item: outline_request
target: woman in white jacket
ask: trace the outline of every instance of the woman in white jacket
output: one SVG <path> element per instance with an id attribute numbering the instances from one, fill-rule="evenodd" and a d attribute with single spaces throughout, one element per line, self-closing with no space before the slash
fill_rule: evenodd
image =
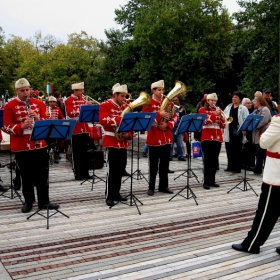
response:
<path id="1" fill-rule="evenodd" d="M 228 167 L 224 170 L 236 173 L 241 173 L 241 166 L 242 162 L 241 158 L 242 150 L 242 144 L 245 138 L 242 132 L 238 133 L 237 130 L 241 126 L 245 119 L 249 114 L 248 109 L 243 105 L 241 103 L 243 97 L 241 93 L 235 90 L 232 97 L 232 103 L 225 108 L 224 112 L 229 118 L 229 116 L 233 118 L 233 121 L 230 123 L 228 123 L 224 131 L 224 138 L 227 156 L 228 162 Z"/>

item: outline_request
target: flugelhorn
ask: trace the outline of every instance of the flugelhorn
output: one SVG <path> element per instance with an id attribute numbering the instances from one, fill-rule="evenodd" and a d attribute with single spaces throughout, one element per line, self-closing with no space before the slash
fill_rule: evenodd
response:
<path id="1" fill-rule="evenodd" d="M 221 117 L 224 121 L 225 119 L 227 124 L 228 122 L 228 124 L 232 122 L 233 120 L 233 118 L 231 116 L 229 117 L 222 111 L 220 107 L 214 105 L 215 110 L 216 109 L 220 109 L 221 111 Z"/>

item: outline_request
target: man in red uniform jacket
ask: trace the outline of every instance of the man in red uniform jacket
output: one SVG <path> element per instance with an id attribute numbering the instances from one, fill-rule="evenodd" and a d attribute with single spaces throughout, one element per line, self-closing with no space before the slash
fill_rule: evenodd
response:
<path id="1" fill-rule="evenodd" d="M 81 105 L 91 104 L 91 102 L 87 102 L 83 97 L 84 89 L 84 83 L 83 82 L 79 83 L 74 83 L 71 87 L 73 91 L 72 95 L 65 100 L 65 104 L 67 116 L 71 119 L 77 120 L 72 136 L 71 141 L 72 148 L 73 168 L 74 173 L 76 181 L 77 180 L 92 179 L 93 177 L 89 175 L 89 168 L 87 160 L 85 160 L 87 157 L 87 145 L 89 137 L 89 132 L 90 134 L 88 123 L 84 122 L 78 122 L 79 117 L 80 113 L 80 109 Z"/>
<path id="2" fill-rule="evenodd" d="M 152 94 L 151 102 L 149 106 L 143 107 L 142 112 L 157 112 L 156 117 L 153 124 L 151 128 L 148 132 L 146 143 L 149 147 L 149 184 L 148 195 L 154 195 L 156 176 L 159 170 L 159 186 L 158 188 L 159 192 L 167 193 L 171 194 L 174 192 L 168 188 L 168 174 L 170 154 L 171 145 L 173 142 L 172 130 L 175 125 L 177 121 L 177 115 L 174 110 L 173 114 L 160 109 L 163 99 L 162 95 L 164 91 L 164 81 L 160 80 L 151 84 Z"/>
<path id="3" fill-rule="evenodd" d="M 25 213 L 30 212 L 35 201 L 34 186 L 35 185 L 37 189 L 38 207 L 41 209 L 47 208 L 52 209 L 58 209 L 60 206 L 49 202 L 48 171 L 49 161 L 45 140 L 30 141 L 30 136 L 34 122 L 34 121 L 41 120 L 47 119 L 46 112 L 41 105 L 42 102 L 36 99 L 30 98 L 30 84 L 24 77 L 15 82 L 16 97 L 6 104 L 4 111 L 4 127 L 7 133 L 11 134 L 10 141 L 11 151 L 15 152 L 15 157 L 20 170 L 20 174 L 22 179 L 22 191 L 25 199 L 25 203 L 22 208 L 22 212 Z"/>
<path id="4" fill-rule="evenodd" d="M 131 133 L 122 133 L 122 140 L 118 140 L 115 135 L 115 132 L 120 123 L 122 119 L 121 114 L 124 108 L 124 103 L 128 92 L 126 85 L 121 85 L 114 87 L 112 98 L 104 102 L 100 105 L 99 120 L 100 124 L 103 126 L 104 130 L 103 147 L 107 147 L 108 149 L 109 172 L 107 188 L 106 193 L 106 204 L 109 206 L 113 206 L 115 201 L 126 201 L 127 199 L 121 196 L 120 192 L 122 176 L 123 171 L 126 167 L 127 151 L 129 144 L 129 139 L 131 139 Z"/>

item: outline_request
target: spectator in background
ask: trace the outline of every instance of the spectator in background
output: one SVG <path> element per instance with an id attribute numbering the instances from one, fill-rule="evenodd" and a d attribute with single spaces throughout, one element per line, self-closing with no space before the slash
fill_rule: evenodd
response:
<path id="1" fill-rule="evenodd" d="M 255 146 L 256 156 L 256 162 L 252 173 L 248 174 L 253 175 L 262 174 L 262 170 L 264 162 L 265 162 L 266 154 L 266 150 L 261 148 L 259 144 L 259 140 L 261 135 L 266 129 L 267 126 L 271 119 L 271 114 L 268 103 L 267 103 L 265 98 L 262 96 L 260 96 L 255 98 L 254 103 L 254 107 L 255 109 L 253 113 L 255 115 L 260 115 L 265 117 L 259 123 L 256 130 L 252 132 L 252 141 Z"/>
<path id="2" fill-rule="evenodd" d="M 254 166 L 255 166 L 255 146 L 252 141 L 252 131 L 246 131 L 246 135 L 245 135 L 247 142 L 244 144 L 242 152 L 242 166 L 248 170 L 252 171 Z M 248 110 L 250 115 L 253 111 L 254 111 L 254 109 L 252 101 L 248 98 L 243 98 L 242 103 Z"/>
<path id="3" fill-rule="evenodd" d="M 173 151 L 174 145 L 176 142 L 178 161 L 186 161 L 186 158 L 185 160 L 183 152 L 182 147 L 182 143 L 183 135 L 182 133 L 175 135 L 175 133 L 178 127 L 180 121 L 181 115 L 180 113 L 181 109 L 181 108 L 178 95 L 177 97 L 176 95 L 172 100 L 173 104 L 174 104 L 180 107 L 175 109 L 175 113 L 177 114 L 178 118 L 176 123 L 172 130 L 173 142 L 171 146 L 170 153 L 170 158 L 171 162 L 173 159 Z M 182 114 L 184 109 L 183 107 Z"/>
<path id="4" fill-rule="evenodd" d="M 228 167 L 224 170 L 236 173 L 241 173 L 241 167 L 242 161 L 240 157 L 242 153 L 242 142 L 245 141 L 245 137 L 242 132 L 238 132 L 239 127 L 240 127 L 249 113 L 248 108 L 241 104 L 241 102 L 243 97 L 241 93 L 237 91 L 234 91 L 232 97 L 232 103 L 225 108 L 224 112 L 227 117 L 232 117 L 232 122 L 228 122 L 224 131 L 224 138 L 227 156 L 228 162 Z"/>
<path id="5" fill-rule="evenodd" d="M 263 96 L 266 100 L 269 106 L 270 110 L 272 114 L 272 115 L 276 115 L 278 113 L 277 108 L 277 104 L 272 100 L 273 98 L 271 94 L 271 90 L 269 89 L 264 89 L 263 92 Z"/>
<path id="6" fill-rule="evenodd" d="M 57 101 L 56 102 L 56 106 L 60 108 L 61 111 L 64 116 L 64 118 L 66 117 L 65 108 L 64 102 L 63 101 L 62 94 L 59 92 L 55 92 L 54 94 L 54 98 L 55 97 Z"/>

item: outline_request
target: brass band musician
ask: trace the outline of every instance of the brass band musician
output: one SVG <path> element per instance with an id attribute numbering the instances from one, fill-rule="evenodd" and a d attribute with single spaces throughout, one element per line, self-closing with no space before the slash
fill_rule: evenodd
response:
<path id="1" fill-rule="evenodd" d="M 199 109 L 199 114 L 208 114 L 203 125 L 201 136 L 201 139 L 204 163 L 204 181 L 203 188 L 208 190 L 212 187 L 219 187 L 219 184 L 216 183 L 215 178 L 216 171 L 218 164 L 218 159 L 223 139 L 222 129 L 224 129 L 226 125 L 226 120 L 221 114 L 221 109 L 215 106 L 218 98 L 216 93 L 212 93 L 207 95 L 207 99 L 203 107 Z"/>
<path id="2" fill-rule="evenodd" d="M 174 112 L 168 112 L 165 110 L 160 110 L 163 100 L 164 84 L 164 80 L 160 80 L 151 84 L 152 96 L 151 101 L 149 106 L 143 106 L 142 112 L 157 112 L 155 120 L 150 130 L 148 131 L 146 143 L 149 147 L 149 188 L 147 194 L 151 196 L 154 195 L 155 187 L 156 175 L 159 170 L 159 184 L 158 188 L 159 192 L 167 193 L 172 194 L 173 192 L 168 186 L 168 177 L 169 161 L 171 145 L 173 141 L 172 134 L 172 130 L 175 125 L 177 121 L 177 114 Z M 166 121 L 162 121 L 163 118 Z"/>
<path id="3" fill-rule="evenodd" d="M 88 163 L 85 159 L 87 158 L 87 145 L 89 137 L 89 132 L 90 134 L 88 123 L 84 122 L 78 122 L 77 120 L 71 139 L 72 150 L 73 166 L 74 175 L 76 180 L 92 179 L 93 178 L 89 173 L 89 168 Z M 65 101 L 65 105 L 67 116 L 72 119 L 78 120 L 80 113 L 80 109 L 81 105 L 90 104 L 92 103 L 87 101 L 83 98 L 84 88 L 84 81 L 79 83 L 74 83 L 71 87 L 73 91 L 72 95 L 68 97 Z"/>
<path id="4" fill-rule="evenodd" d="M 125 169 L 127 160 L 127 150 L 129 146 L 129 141 L 133 135 L 130 133 L 122 133 L 122 139 L 118 139 L 115 134 L 116 130 L 120 123 L 122 119 L 121 114 L 126 105 L 125 106 L 125 101 L 127 93 L 127 85 L 118 85 L 113 88 L 113 94 L 111 98 L 104 102 L 100 105 L 99 120 L 100 124 L 102 125 L 104 130 L 103 147 L 106 147 L 108 151 L 109 171 L 108 181 L 106 193 L 106 204 L 109 206 L 113 206 L 115 201 L 124 201 L 128 200 L 120 194 L 122 175 Z"/>
<path id="5" fill-rule="evenodd" d="M 20 174 L 22 179 L 22 192 L 25 199 L 25 203 L 22 208 L 22 212 L 25 213 L 30 212 L 35 201 L 34 184 L 37 188 L 38 206 L 40 209 L 47 208 L 47 204 L 49 209 L 58 209 L 59 205 L 49 202 L 48 169 L 49 159 L 45 140 L 31 141 L 30 136 L 34 121 L 39 120 L 43 120 L 47 118 L 45 108 L 41 106 L 41 102 L 38 100 L 30 97 L 30 84 L 24 77 L 15 82 L 15 88 L 17 97 L 6 104 L 4 111 L 4 125 L 5 131 L 11 135 L 10 141 L 11 147 L 11 151 L 15 152 L 15 157 L 20 170 Z"/>

